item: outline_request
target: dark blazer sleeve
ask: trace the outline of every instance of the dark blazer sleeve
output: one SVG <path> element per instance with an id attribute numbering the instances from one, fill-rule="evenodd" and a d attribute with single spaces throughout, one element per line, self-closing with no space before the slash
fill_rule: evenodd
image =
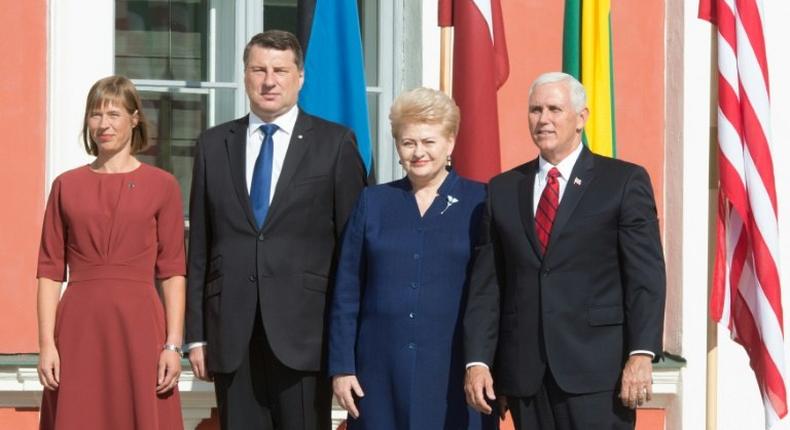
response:
<path id="1" fill-rule="evenodd" d="M 636 166 L 625 187 L 620 212 L 618 230 L 618 240 L 621 274 L 624 290 L 624 298 L 626 315 L 627 347 L 629 351 L 642 350 L 652 351 L 658 359 L 662 351 L 662 344 L 666 277 L 655 203 L 650 178 L 644 168 Z"/>
<path id="2" fill-rule="evenodd" d="M 497 258 L 499 243 L 493 223 L 491 209 L 491 194 L 489 193 L 485 211 L 482 217 L 480 229 L 480 238 L 474 250 L 474 257 L 463 324 L 463 342 L 465 363 L 476 362 L 483 362 L 492 368 L 498 340 L 500 309 L 500 285 L 498 281 Z"/>
<path id="3" fill-rule="evenodd" d="M 341 248 L 329 317 L 329 348 L 328 375 L 333 376 L 339 374 L 356 374 L 355 350 L 358 326 L 360 304 L 363 286 L 365 285 L 365 237 L 366 199 L 364 191 L 349 220 L 342 238 Z"/>
<path id="4" fill-rule="evenodd" d="M 201 135 L 197 142 L 195 151 L 192 182 L 190 197 L 188 262 L 187 267 L 188 284 L 186 302 L 185 343 L 189 343 L 205 341 L 203 309 L 203 302 L 207 263 L 208 249 L 210 235 L 207 223 L 207 212 L 205 166 L 204 142 Z"/>
<path id="5" fill-rule="evenodd" d="M 355 135 L 350 129 L 346 129 L 335 163 L 334 210 L 335 227 L 336 237 L 340 237 L 346 222 L 362 190 L 367 185 L 367 173 L 358 151 Z"/>

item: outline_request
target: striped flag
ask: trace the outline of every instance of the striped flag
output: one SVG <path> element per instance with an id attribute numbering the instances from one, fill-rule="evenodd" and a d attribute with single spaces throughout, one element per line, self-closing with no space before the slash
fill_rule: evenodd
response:
<path id="1" fill-rule="evenodd" d="M 699 16 L 718 27 L 718 133 L 719 197 L 716 259 L 710 306 L 712 318 L 727 326 L 734 340 L 744 346 L 757 379 L 764 403 L 766 428 L 770 428 L 788 413 L 784 371 L 783 315 L 778 263 L 779 259 L 777 201 L 770 142 L 770 111 L 768 71 L 763 28 L 761 0 L 701 0 Z"/>
<path id="2" fill-rule="evenodd" d="M 484 182 L 501 171 L 497 98 L 497 91 L 505 82 L 509 73 L 509 67 L 500 0 L 439 0 L 439 27 L 454 26 L 453 71 L 453 97 L 461 111 L 460 129 L 453 154 L 454 165 L 460 174 Z"/>
<path id="3" fill-rule="evenodd" d="M 300 42 L 305 50 L 305 81 L 299 97 L 299 106 L 309 113 L 344 125 L 354 130 L 360 154 L 370 174 L 372 164 L 372 151 L 368 119 L 367 98 L 359 18 L 356 0 L 299 0 L 297 10 Z"/>
<path id="4" fill-rule="evenodd" d="M 614 85 L 612 59 L 610 13 L 610 0 L 566 0 L 564 15 L 563 50 L 563 71 L 577 78 L 584 86 L 587 92 L 590 115 L 586 124 L 583 137 L 584 143 L 595 153 L 611 157 L 616 157 L 615 119 L 614 106 Z"/>

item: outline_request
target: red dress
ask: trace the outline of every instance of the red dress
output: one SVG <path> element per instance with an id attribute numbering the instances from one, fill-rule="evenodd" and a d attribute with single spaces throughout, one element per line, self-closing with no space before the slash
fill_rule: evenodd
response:
<path id="1" fill-rule="evenodd" d="M 66 172 L 54 181 L 45 214 L 38 266 L 37 276 L 64 282 L 68 266 L 68 285 L 58 305 L 54 337 L 61 360 L 60 384 L 57 391 L 45 390 L 41 412 L 41 429 L 70 430 L 183 429 L 179 395 L 176 389 L 162 396 L 156 394 L 158 360 L 166 337 L 164 308 L 156 290 L 154 280 L 185 274 L 183 220 L 180 189 L 175 178 L 163 170 L 144 164 L 132 172 L 113 174 L 96 173 L 86 166 Z"/>

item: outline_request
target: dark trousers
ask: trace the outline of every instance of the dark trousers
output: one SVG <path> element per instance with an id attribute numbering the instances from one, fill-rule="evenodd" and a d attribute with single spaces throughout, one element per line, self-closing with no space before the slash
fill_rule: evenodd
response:
<path id="1" fill-rule="evenodd" d="M 249 349 L 249 353 L 235 372 L 213 374 L 221 428 L 225 430 L 327 430 L 331 428 L 331 385 L 323 373 L 299 371 L 286 367 L 275 357 L 266 338 L 260 316 L 258 314 Z"/>
<path id="2" fill-rule="evenodd" d="M 582 394 L 575 394 L 564 392 L 557 384 L 548 368 L 544 376 L 542 387 L 536 395 L 529 397 L 508 397 L 508 404 L 517 430 L 633 430 L 635 426 L 635 411 L 623 406 L 616 392 L 610 391 Z"/>

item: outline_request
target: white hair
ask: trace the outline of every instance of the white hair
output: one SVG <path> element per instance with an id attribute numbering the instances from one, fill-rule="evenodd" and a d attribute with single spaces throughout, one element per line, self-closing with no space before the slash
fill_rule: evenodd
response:
<path id="1" fill-rule="evenodd" d="M 570 94 L 570 101 L 576 112 L 579 113 L 586 107 L 586 100 L 587 98 L 585 88 L 576 78 L 569 74 L 561 72 L 548 72 L 540 75 L 534 80 L 529 89 L 528 97 L 531 97 L 534 89 L 541 85 L 561 82 L 566 84 Z"/>

